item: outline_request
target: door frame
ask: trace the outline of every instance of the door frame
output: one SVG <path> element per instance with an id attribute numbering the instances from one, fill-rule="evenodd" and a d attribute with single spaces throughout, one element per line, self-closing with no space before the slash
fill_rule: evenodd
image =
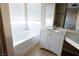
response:
<path id="1" fill-rule="evenodd" d="M 3 57 L 4 55 L 9 56 L 13 56 L 13 48 L 12 35 L 10 22 L 10 18 L 9 7 L 8 3 L 0 3 L 0 31 L 1 39 L 0 40 L 2 44 L 1 43 L 2 47 L 2 51 L 3 49 L 2 53 Z"/>

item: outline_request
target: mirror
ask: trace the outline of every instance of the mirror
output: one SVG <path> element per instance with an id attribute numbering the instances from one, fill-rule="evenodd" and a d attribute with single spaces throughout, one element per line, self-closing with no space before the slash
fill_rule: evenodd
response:
<path id="1" fill-rule="evenodd" d="M 57 3 L 56 5 L 55 18 L 54 22 L 54 26 L 59 27 L 66 29 L 73 30 L 78 30 L 78 25 L 79 21 L 78 20 L 78 16 L 79 4 L 78 3 L 74 4 L 76 3 L 67 3 L 69 4 L 65 3 Z"/>

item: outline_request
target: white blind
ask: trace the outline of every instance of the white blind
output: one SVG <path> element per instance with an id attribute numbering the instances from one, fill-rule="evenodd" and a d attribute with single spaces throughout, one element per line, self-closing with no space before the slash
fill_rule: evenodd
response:
<path id="1" fill-rule="evenodd" d="M 54 19 L 55 11 L 55 4 L 53 3 L 48 3 L 46 6 L 46 19 L 45 19 L 47 27 L 48 26 L 53 26 Z"/>
<path id="2" fill-rule="evenodd" d="M 35 3 L 30 3 L 28 4 L 27 5 L 27 17 L 28 21 L 33 21 L 31 20 L 36 21 L 40 21 L 41 13 L 41 4 L 37 3 L 39 4 Z"/>
<path id="3" fill-rule="evenodd" d="M 39 3 L 30 3 L 28 4 L 27 5 L 27 20 L 28 26 L 28 30 L 32 31 L 36 33 L 38 33 L 40 29 L 40 25 L 41 17 L 41 4 Z"/>
<path id="4" fill-rule="evenodd" d="M 12 21 L 20 21 L 23 20 L 21 21 L 25 20 L 25 15 L 24 8 L 24 4 L 22 3 L 11 3 L 10 5 L 9 3 L 10 14 Z"/>
<path id="5" fill-rule="evenodd" d="M 25 14 L 24 5 L 25 7 L 24 3 L 11 3 L 10 5 L 9 3 L 10 16 L 11 22 L 12 32 L 15 33 L 22 32 L 27 30 L 26 21 Z"/>

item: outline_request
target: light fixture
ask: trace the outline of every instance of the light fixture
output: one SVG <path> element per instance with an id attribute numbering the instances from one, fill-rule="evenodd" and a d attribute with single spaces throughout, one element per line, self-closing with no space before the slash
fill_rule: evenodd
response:
<path id="1" fill-rule="evenodd" d="M 77 4 L 72 4 L 72 6 L 77 6 Z"/>

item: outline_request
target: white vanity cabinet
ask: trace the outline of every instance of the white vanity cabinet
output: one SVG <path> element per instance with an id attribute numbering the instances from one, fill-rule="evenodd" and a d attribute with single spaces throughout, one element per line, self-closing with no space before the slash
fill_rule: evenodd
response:
<path id="1" fill-rule="evenodd" d="M 40 47 L 43 48 L 44 48 L 56 54 L 57 55 L 61 55 L 63 44 L 64 38 L 66 31 L 59 30 L 45 29 L 41 29 L 40 36 Z"/>
<path id="2" fill-rule="evenodd" d="M 58 32 L 52 31 L 52 36 L 50 40 L 48 41 L 50 42 L 49 47 L 50 51 L 51 51 L 58 55 L 61 55 L 63 44 L 65 33 L 66 32 L 60 32 L 62 31 Z"/>
<path id="3" fill-rule="evenodd" d="M 49 45 L 48 40 L 48 35 L 46 30 L 41 30 L 40 35 L 40 47 L 43 48 L 48 49 L 48 43 Z"/>

